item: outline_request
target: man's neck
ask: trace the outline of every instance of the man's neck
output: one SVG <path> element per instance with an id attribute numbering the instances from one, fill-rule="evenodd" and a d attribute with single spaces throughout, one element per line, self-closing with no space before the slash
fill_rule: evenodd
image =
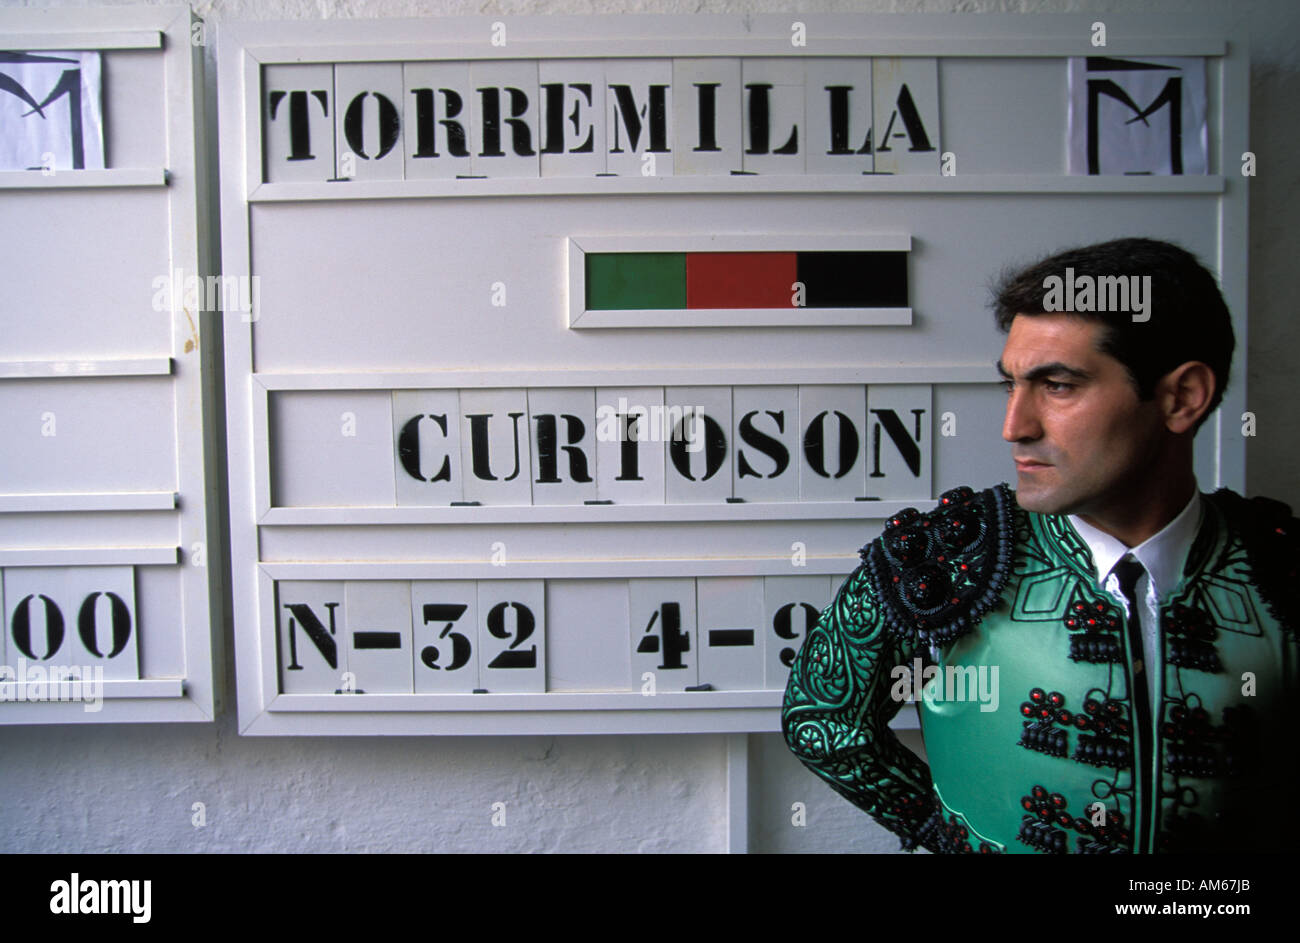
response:
<path id="1" fill-rule="evenodd" d="M 1080 518 L 1092 526 L 1118 539 L 1128 548 L 1138 546 L 1167 526 L 1187 505 L 1196 491 L 1195 477 L 1189 467 L 1185 473 L 1174 478 L 1151 479 L 1159 482 L 1159 487 L 1151 487 L 1118 505 L 1107 508 L 1103 511 L 1079 514 Z"/>

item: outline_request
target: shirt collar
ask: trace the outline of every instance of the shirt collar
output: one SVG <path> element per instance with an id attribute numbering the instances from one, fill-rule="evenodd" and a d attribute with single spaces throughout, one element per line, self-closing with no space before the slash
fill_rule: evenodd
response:
<path id="1" fill-rule="evenodd" d="M 1176 588 L 1182 575 L 1188 553 L 1201 524 L 1203 513 L 1200 491 L 1194 491 L 1193 496 L 1179 514 L 1157 533 L 1136 547 L 1128 548 L 1117 538 L 1094 527 L 1075 515 L 1069 515 L 1068 520 L 1090 549 L 1099 587 L 1122 556 L 1130 553 L 1143 566 L 1151 582 L 1151 588 L 1156 598 L 1163 598 Z"/>

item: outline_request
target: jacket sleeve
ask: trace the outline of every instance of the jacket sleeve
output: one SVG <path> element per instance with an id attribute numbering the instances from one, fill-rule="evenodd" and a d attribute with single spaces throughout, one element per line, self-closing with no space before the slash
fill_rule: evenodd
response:
<path id="1" fill-rule="evenodd" d="M 928 766 L 901 744 L 888 725 L 904 703 L 890 695 L 897 679 L 891 672 L 895 666 L 908 663 L 912 655 L 886 631 L 886 621 L 864 566 L 848 578 L 807 638 L 794 661 L 785 694 L 782 716 L 783 735 L 794 754 L 829 785 L 902 839 L 903 849 L 936 848 L 935 801 Z"/>

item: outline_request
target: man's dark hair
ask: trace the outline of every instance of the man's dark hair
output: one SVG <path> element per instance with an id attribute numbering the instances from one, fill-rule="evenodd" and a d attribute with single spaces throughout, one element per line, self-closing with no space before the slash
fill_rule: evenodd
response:
<path id="1" fill-rule="evenodd" d="M 1083 275 L 1095 281 L 1104 277 L 1151 276 L 1146 321 L 1134 322 L 1131 310 L 1073 312 L 1073 316 L 1102 322 L 1107 328 L 1099 337 L 1098 349 L 1124 364 L 1141 400 L 1151 400 L 1158 380 L 1184 362 L 1199 361 L 1208 365 L 1214 374 L 1216 390 L 1202 422 L 1217 408 L 1226 389 L 1235 342 L 1231 319 L 1214 276 L 1188 251 L 1170 243 L 1142 238 L 1127 238 L 1061 252 L 1020 271 L 1005 273 L 994 289 L 994 310 L 999 330 L 1008 332 L 1016 315 L 1034 316 L 1048 312 L 1046 280 L 1054 276 L 1065 280 L 1067 268 L 1072 269 L 1075 282 Z"/>

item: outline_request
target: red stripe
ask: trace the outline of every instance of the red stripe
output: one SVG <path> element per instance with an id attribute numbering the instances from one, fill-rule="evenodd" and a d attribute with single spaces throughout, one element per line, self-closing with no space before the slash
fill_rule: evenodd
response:
<path id="1" fill-rule="evenodd" d="M 739 309 L 790 308 L 793 294 L 792 286 L 797 276 L 797 254 L 793 252 L 704 252 L 686 254 L 687 308 L 734 308 Z"/>

